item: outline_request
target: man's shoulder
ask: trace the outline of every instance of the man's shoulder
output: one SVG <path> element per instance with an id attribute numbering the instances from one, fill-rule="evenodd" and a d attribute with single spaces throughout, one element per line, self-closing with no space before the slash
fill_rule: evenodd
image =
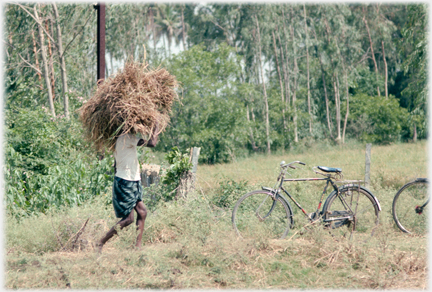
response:
<path id="1" fill-rule="evenodd" d="M 131 145 L 136 146 L 137 143 L 139 139 L 136 135 L 129 133 L 125 134 L 123 134 L 118 137 L 116 141 L 116 144 Z"/>

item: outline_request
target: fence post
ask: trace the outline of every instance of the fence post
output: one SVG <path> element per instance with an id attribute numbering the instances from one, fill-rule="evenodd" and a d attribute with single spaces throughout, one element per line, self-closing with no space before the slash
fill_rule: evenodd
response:
<path id="1" fill-rule="evenodd" d="M 196 174 L 197 170 L 199 154 L 200 154 L 200 147 L 193 147 L 192 152 L 191 158 L 192 166 L 192 173 Z"/>
<path id="2" fill-rule="evenodd" d="M 371 143 L 367 143 L 366 145 L 365 164 L 365 186 L 368 187 L 370 186 L 370 173 L 371 155 L 371 148 L 372 144 Z"/>

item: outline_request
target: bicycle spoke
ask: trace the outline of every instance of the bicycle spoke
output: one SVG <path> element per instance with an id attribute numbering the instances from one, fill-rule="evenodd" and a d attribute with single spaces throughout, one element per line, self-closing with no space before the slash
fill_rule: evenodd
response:
<path id="1" fill-rule="evenodd" d="M 402 187 L 395 196 L 393 203 L 393 216 L 397 225 L 402 231 L 418 235 L 423 235 L 427 233 L 428 229 L 427 219 L 428 217 L 428 207 L 426 203 L 428 200 L 428 185 L 426 181 L 415 181 L 407 184 Z"/>
<path id="2" fill-rule="evenodd" d="M 327 226 L 332 228 L 336 234 L 345 235 L 354 231 L 358 234 L 372 235 L 374 230 L 378 223 L 378 208 L 372 196 L 362 189 L 356 186 L 341 188 L 339 194 L 335 193 L 331 194 L 328 199 L 329 200 L 325 207 L 324 214 L 324 220 Z"/>
<path id="3" fill-rule="evenodd" d="M 263 236 L 273 238 L 281 238 L 285 237 L 289 230 L 291 222 L 291 214 L 285 203 L 280 198 L 275 202 L 268 192 L 260 191 L 256 191 L 246 195 L 239 200 L 234 208 L 232 220 L 236 232 L 241 236 L 245 238 L 259 238 Z"/>

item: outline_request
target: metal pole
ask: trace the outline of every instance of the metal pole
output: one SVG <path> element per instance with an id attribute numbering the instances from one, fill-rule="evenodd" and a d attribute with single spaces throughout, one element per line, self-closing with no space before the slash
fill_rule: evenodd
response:
<path id="1" fill-rule="evenodd" d="M 97 11 L 97 82 L 99 83 L 101 79 L 105 79 L 105 3 L 97 3 L 94 7 Z"/>

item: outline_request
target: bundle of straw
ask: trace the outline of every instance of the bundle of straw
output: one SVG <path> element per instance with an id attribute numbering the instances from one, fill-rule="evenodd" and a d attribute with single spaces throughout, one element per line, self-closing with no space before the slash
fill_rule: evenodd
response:
<path id="1" fill-rule="evenodd" d="M 139 133 L 144 136 L 152 134 L 154 127 L 158 124 L 158 134 L 164 130 L 169 122 L 169 115 L 174 99 L 178 98 L 176 91 L 177 83 L 175 76 L 171 75 L 164 68 L 149 69 L 147 65 L 135 62 L 127 62 L 121 71 L 99 84 L 93 96 L 78 110 L 84 127 L 86 139 L 94 144 L 97 151 L 102 151 L 106 148 L 111 151 L 114 149 L 116 138 L 121 134 L 130 133 L 135 134 Z"/>

